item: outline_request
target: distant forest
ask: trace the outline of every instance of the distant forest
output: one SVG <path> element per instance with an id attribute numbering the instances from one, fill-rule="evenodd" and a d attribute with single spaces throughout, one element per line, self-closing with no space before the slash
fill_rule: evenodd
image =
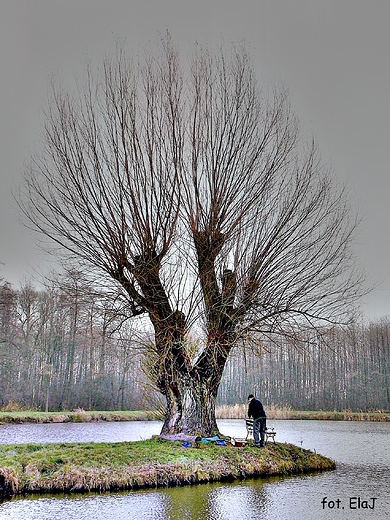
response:
<path id="1" fill-rule="evenodd" d="M 37 290 L 30 282 L 26 282 L 16 289 L 6 282 L 0 283 L 0 407 L 4 408 L 15 402 L 24 407 L 50 411 L 79 408 L 100 410 L 151 409 L 163 404 L 143 371 L 143 342 L 150 341 L 146 331 L 138 330 L 127 318 L 120 301 L 95 289 L 76 271 L 71 270 L 45 283 L 44 289 Z M 247 393 L 254 392 L 268 405 L 304 410 L 350 410 L 355 411 L 388 410 L 390 402 L 390 319 L 386 318 L 374 323 L 355 323 L 346 328 L 330 326 L 325 330 L 309 330 L 298 335 L 293 332 L 287 337 L 270 337 L 233 351 L 226 366 L 218 397 L 218 404 L 233 404 L 246 402 Z"/>

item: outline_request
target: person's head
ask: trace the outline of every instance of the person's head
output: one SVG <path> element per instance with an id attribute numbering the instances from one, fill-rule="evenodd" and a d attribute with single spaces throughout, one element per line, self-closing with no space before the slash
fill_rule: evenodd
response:
<path id="1" fill-rule="evenodd" d="M 248 402 L 250 402 L 254 397 L 254 395 L 253 394 L 249 394 L 248 397 Z"/>

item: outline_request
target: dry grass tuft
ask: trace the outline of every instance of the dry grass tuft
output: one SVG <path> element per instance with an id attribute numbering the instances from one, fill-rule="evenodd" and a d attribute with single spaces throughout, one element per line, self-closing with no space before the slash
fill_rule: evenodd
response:
<path id="1" fill-rule="evenodd" d="M 273 420 L 338 420 L 361 421 L 368 421 L 381 422 L 390 421 L 390 414 L 381 411 L 359 412 L 353 412 L 350 410 L 345 410 L 341 412 L 337 411 L 305 411 L 293 410 L 289 407 L 279 407 L 272 405 L 266 408 L 267 418 Z M 247 416 L 247 405 L 243 404 L 236 404 L 234 405 L 221 405 L 216 408 L 216 415 L 217 419 L 245 419 Z"/>

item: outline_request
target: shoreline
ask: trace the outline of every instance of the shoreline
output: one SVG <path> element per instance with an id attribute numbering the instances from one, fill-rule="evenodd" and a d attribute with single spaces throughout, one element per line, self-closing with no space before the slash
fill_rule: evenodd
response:
<path id="1" fill-rule="evenodd" d="M 96 422 L 105 421 L 109 422 L 146 421 L 161 420 L 157 413 L 152 411 L 94 411 L 75 410 L 71 411 L 50 412 L 26 411 L 0 412 L 0 425 L 9 424 L 38 423 L 65 423 L 69 422 L 73 423 Z"/>
<path id="2" fill-rule="evenodd" d="M 390 422 L 390 412 L 386 412 L 379 410 L 353 412 L 350 410 L 337 411 L 315 410 L 295 410 L 288 408 L 279 408 L 272 405 L 270 407 L 265 406 L 266 413 L 269 420 L 321 420 L 344 421 Z M 234 405 L 224 405 L 217 407 L 216 414 L 218 419 L 245 419 L 247 414 L 247 405 L 239 404 Z"/>
<path id="3" fill-rule="evenodd" d="M 328 458 L 290 444 L 271 443 L 260 449 L 250 446 L 243 447 L 208 445 L 186 448 L 179 442 L 170 442 L 157 437 L 146 441 L 114 443 L 92 443 L 21 445 L 0 445 L 0 498 L 5 499 L 17 495 L 25 494 L 101 492 L 190 485 L 212 482 L 230 482 L 249 478 L 321 472 L 336 469 L 336 463 Z"/>
<path id="4" fill-rule="evenodd" d="M 134 421 L 145 421 L 162 420 L 161 414 L 151 411 L 89 411 L 81 410 L 54 412 L 41 412 L 28 410 L 26 411 L 4 411 L 0 412 L 0 425 L 9 424 L 37 423 L 96 422 L 104 421 L 111 422 Z M 266 409 L 268 420 L 322 420 L 345 421 L 390 422 L 390 413 L 378 411 L 366 412 L 353 412 L 346 410 L 341 412 L 337 411 L 300 411 L 270 407 Z M 232 406 L 221 406 L 216 408 L 216 415 L 217 419 L 239 419 L 244 420 L 246 417 L 247 405 L 234 405 Z"/>

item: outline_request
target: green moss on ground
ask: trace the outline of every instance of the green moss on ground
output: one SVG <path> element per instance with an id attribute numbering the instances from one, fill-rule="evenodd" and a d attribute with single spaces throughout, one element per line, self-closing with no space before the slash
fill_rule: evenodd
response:
<path id="1" fill-rule="evenodd" d="M 205 445 L 199 447 L 185 448 L 179 443 L 168 442 L 157 438 L 145 441 L 118 443 L 92 443 L 0 446 L 0 496 L 11 496 L 16 494 L 37 493 L 104 491 L 164 486 L 176 486 L 217 481 L 230 481 L 258 476 L 295 474 L 335 469 L 335 463 L 331 460 L 308 450 L 301 449 L 291 444 L 269 444 L 264 448 Z"/>

